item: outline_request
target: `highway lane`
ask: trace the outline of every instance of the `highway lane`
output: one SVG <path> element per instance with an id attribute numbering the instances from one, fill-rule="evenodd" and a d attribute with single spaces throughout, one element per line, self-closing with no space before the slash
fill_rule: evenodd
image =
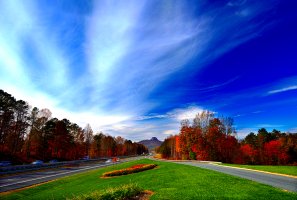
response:
<path id="1" fill-rule="evenodd" d="M 27 173 L 23 173 L 14 175 L 10 175 L 2 177 L 0 177 L 0 192 L 4 192 L 12 190 L 18 189 L 36 184 L 37 184 L 53 180 L 63 177 L 83 172 L 90 170 L 104 167 L 134 160 L 142 158 L 143 157 L 132 157 L 134 158 L 129 158 L 121 160 L 121 162 L 113 163 L 108 163 L 102 162 L 86 164 L 74 166 L 64 167 L 54 169 L 50 169 L 39 171 L 34 171 Z"/>
<path id="2" fill-rule="evenodd" d="M 290 191 L 297 192 L 297 178 L 289 177 L 285 176 L 266 173 L 259 172 L 248 170 L 237 168 L 233 168 L 209 163 L 195 162 L 176 162 L 174 163 L 181 164 L 190 165 L 192 166 L 199 167 L 216 171 L 231 175 L 236 176 L 254 181 L 265 184 L 269 185 L 286 190 Z"/>

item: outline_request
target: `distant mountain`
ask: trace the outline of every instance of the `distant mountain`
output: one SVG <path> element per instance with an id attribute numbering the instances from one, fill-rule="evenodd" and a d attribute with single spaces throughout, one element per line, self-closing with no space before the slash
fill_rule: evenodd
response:
<path id="1" fill-rule="evenodd" d="M 160 141 L 155 137 L 153 137 L 149 140 L 143 140 L 137 143 L 139 143 L 145 145 L 149 150 L 150 151 L 154 150 L 154 148 L 160 146 L 162 143 L 162 141 Z"/>

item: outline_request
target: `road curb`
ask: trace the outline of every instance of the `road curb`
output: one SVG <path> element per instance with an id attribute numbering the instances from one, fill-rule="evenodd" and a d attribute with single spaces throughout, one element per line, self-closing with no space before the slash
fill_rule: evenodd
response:
<path id="1" fill-rule="evenodd" d="M 292 178 L 297 179 L 297 176 L 284 174 L 277 173 L 265 171 L 252 169 L 237 167 L 222 165 L 214 163 L 210 163 L 210 164 L 224 167 L 238 169 L 249 171 L 260 172 L 260 173 L 264 173 L 268 174 L 281 176 L 288 177 Z"/>

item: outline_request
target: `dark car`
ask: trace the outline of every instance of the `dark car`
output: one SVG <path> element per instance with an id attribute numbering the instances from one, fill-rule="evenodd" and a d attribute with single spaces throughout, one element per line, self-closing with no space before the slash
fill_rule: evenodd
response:
<path id="1" fill-rule="evenodd" d="M 11 165 L 11 162 L 9 161 L 0 161 L 0 167 L 9 166 Z"/>
<path id="2" fill-rule="evenodd" d="M 91 158 L 89 156 L 85 156 L 81 159 L 84 160 L 89 160 Z"/>

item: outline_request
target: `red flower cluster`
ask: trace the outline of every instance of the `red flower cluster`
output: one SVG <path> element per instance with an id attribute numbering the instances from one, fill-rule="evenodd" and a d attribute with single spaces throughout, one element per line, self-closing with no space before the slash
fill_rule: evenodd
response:
<path id="1" fill-rule="evenodd" d="M 117 170 L 109 172 L 104 173 L 103 176 L 103 177 L 107 177 L 118 176 L 130 174 L 139 172 L 155 168 L 158 165 L 154 164 L 137 164 L 139 165 L 135 165 L 125 169 Z"/>
<path id="2" fill-rule="evenodd" d="M 135 165 L 129 168 L 138 169 L 136 168 L 141 168 L 147 164 L 137 164 L 139 165 Z"/>

